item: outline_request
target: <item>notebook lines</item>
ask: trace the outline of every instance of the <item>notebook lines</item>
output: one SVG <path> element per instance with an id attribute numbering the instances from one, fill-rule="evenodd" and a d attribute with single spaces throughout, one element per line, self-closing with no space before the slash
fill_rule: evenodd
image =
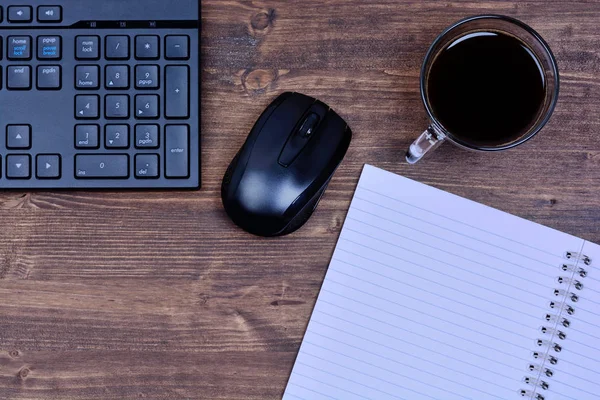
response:
<path id="1" fill-rule="evenodd" d="M 440 214 L 435 212 L 398 199 L 373 190 L 359 184 L 356 190 L 364 190 L 400 203 L 405 204 L 409 206 L 429 213 L 442 218 L 452 221 L 452 222 L 467 226 L 474 229 L 481 231 L 517 244 L 522 245 L 549 255 L 555 257 L 559 257 L 553 253 L 515 240 L 510 238 L 505 237 L 497 233 L 486 230 L 482 228 L 471 225 L 463 221 L 451 218 L 446 215 Z"/>
<path id="2" fill-rule="evenodd" d="M 359 211 L 374 217 L 380 218 L 392 223 L 412 230 L 429 236 L 437 239 L 454 245 L 483 255 L 497 260 L 506 263 L 516 266 L 523 269 L 529 270 L 536 273 L 542 275 L 546 275 L 538 271 L 532 270 L 522 265 L 501 258 L 484 252 L 471 247 L 466 246 L 445 238 L 411 227 L 389 219 L 384 218 L 376 214 L 371 213 L 363 210 L 359 208 L 354 208 L 354 211 Z M 546 266 L 550 264 L 536 260 Z M 403 236 L 397 233 L 393 233 L 398 236 Z M 383 230 L 382 228 L 376 227 L 378 229 Z M 361 223 L 363 221 L 357 220 Z"/>
<path id="3" fill-rule="evenodd" d="M 339 364 L 333 362 L 311 354 L 309 353 L 303 353 L 322 360 L 359 373 L 365 376 L 379 380 L 392 385 L 436 400 L 435 398 L 426 394 L 409 389 L 403 386 L 398 385 L 374 376 L 368 375 L 347 366 Z M 470 389 L 502 399 L 492 394 L 482 391 L 463 383 L 454 381 L 435 374 L 430 371 L 425 371 L 415 367 L 414 365 L 409 365 L 397 362 L 396 363 L 405 366 L 435 377 Z M 420 380 L 415 380 L 418 382 L 425 385 L 448 392 L 448 390 L 434 385 L 429 382 L 424 382 Z M 492 382 L 483 381 L 506 390 L 510 390 L 511 389 Z M 409 378 L 408 376 L 387 370 L 395 375 L 405 378 Z M 462 374 L 472 378 L 472 375 L 461 373 Z M 358 349 L 356 346 L 352 346 L 345 343 L 344 344 L 350 347 L 354 347 Z M 324 335 L 319 335 L 331 339 L 333 339 Z M 335 351 L 331 350 L 331 352 L 335 353 Z M 343 355 L 341 353 L 337 353 L 337 354 Z M 377 367 L 377 368 L 384 369 L 384 368 Z M 453 371 L 460 373 L 460 371 Z M 373 355 L 377 355 L 374 352 Z M 454 393 L 453 391 L 448 393 Z M 364 361 L 356 360 L 362 362 Z M 465 396 L 461 394 L 460 396 Z"/>
<path id="4" fill-rule="evenodd" d="M 577 310 L 580 311 L 588 313 L 598 317 L 600 317 L 600 314 L 594 312 L 590 310 L 584 308 L 579 305 L 578 306 Z M 586 297 L 586 301 L 588 300 Z"/>
<path id="5" fill-rule="evenodd" d="M 357 199 L 378 207 L 385 209 L 394 213 L 402 215 L 423 223 L 431 225 L 466 238 L 472 240 L 497 248 L 501 250 L 509 252 L 530 260 L 547 265 L 547 262 L 542 261 L 538 258 L 534 258 L 514 251 L 498 245 L 473 237 L 461 232 L 450 229 L 440 225 L 435 224 L 426 220 L 407 214 L 397 210 L 392 209 L 388 207 L 381 205 L 360 197 L 356 197 Z M 561 257 L 555 254 L 554 253 L 553 257 Z M 364 210 L 360 210 L 364 212 Z"/>
<path id="6" fill-rule="evenodd" d="M 413 390 L 406 387 L 388 381 L 362 372 L 344 365 L 333 362 L 307 352 L 304 353 L 304 354 L 338 366 L 358 373 L 364 376 L 372 378 L 402 389 L 436 400 L 435 398 L 424 393 Z M 407 376 L 394 372 L 393 374 L 404 378 L 408 378 Z M 427 384 L 431 387 L 433 385 L 420 381 L 416 381 L 423 384 Z M 369 363 L 364 362 L 368 365 Z M 382 369 L 384 368 L 376 367 Z M 330 351 L 334 353 L 334 351 Z M 373 366 L 372 364 L 369 365 Z M 336 353 L 341 354 L 342 353 Z"/>
<path id="7" fill-rule="evenodd" d="M 597 283 L 600 283 L 600 280 L 598 279 L 593 278 L 595 277 L 591 277 L 588 275 L 589 276 L 585 278 L 592 281 L 593 281 Z"/>
<path id="8" fill-rule="evenodd" d="M 404 316 L 387 311 L 356 300 L 322 288 L 322 291 L 344 298 L 348 300 L 382 312 L 390 314 L 400 318 L 404 318 Z M 530 350 L 530 348 L 520 346 L 505 340 L 497 338 L 491 335 L 485 333 L 479 332 L 473 329 L 462 327 L 464 329 L 490 338 L 510 345 L 519 348 L 523 350 Z M 440 321 L 456 326 L 461 327 L 461 325 L 452 322 L 423 312 L 420 314 L 426 315 Z M 404 308 L 412 309 L 413 311 L 420 312 L 417 310 L 404 306 Z M 399 305 L 400 304 L 393 302 L 389 302 L 393 304 Z M 527 337 L 521 335 L 517 335 L 522 337 L 527 338 Z"/>
<path id="9" fill-rule="evenodd" d="M 455 384 L 496 397 L 495 395 L 477 389 L 463 383 L 454 381 L 429 372 L 420 370 L 411 365 L 404 364 L 392 359 L 347 343 L 342 341 L 337 338 L 333 338 L 314 331 L 310 333 L 339 343 L 345 344 L 344 345 L 386 360 L 404 366 L 408 366 Z M 314 343 L 309 340 L 305 340 L 304 343 L 350 359 L 391 373 L 398 376 L 407 377 L 403 375 L 391 370 L 373 364 L 368 362 L 328 348 L 319 345 Z M 340 366 L 362 374 L 362 372 L 356 370 L 312 354 L 305 351 L 303 354 Z M 378 344 L 384 347 L 389 347 L 353 334 L 349 333 L 319 322 L 320 321 L 314 321 L 319 324 L 327 327 L 364 340 Z M 477 378 L 481 381 L 509 391 L 513 391 L 514 387 L 508 387 L 497 384 L 497 383 Z M 418 392 L 405 387 L 401 388 L 438 400 L 437 399 L 421 392 Z M 471 378 L 475 378 L 473 375 L 467 374 L 457 370 L 451 369 L 451 371 L 465 375 Z M 503 375 L 495 371 L 485 370 L 492 373 L 496 376 L 500 375 L 508 379 L 514 379 Z M 448 390 L 431 384 L 432 383 L 426 383 L 431 387 L 449 392 Z M 364 374 L 363 375 L 371 377 L 380 380 L 382 379 L 379 378 Z M 562 393 L 554 391 L 555 393 L 565 396 L 567 396 Z M 456 394 L 463 398 L 464 394 Z M 425 382 L 419 381 L 418 382 L 425 384 Z M 390 347 L 391 350 L 397 350 Z M 382 380 L 383 381 L 389 383 L 388 381 Z M 402 352 L 400 353 L 407 354 Z"/>
<path id="10" fill-rule="evenodd" d="M 335 340 L 347 346 L 373 355 L 377 357 L 383 358 L 406 367 L 409 367 L 418 371 L 455 384 L 459 386 L 462 386 L 497 398 L 503 400 L 503 398 L 472 387 L 463 383 L 454 381 L 450 379 L 431 373 L 431 371 L 424 371 L 412 365 L 408 365 L 385 357 L 367 350 L 365 350 L 342 341 L 336 338 Z M 442 389 L 449 393 L 451 393 L 464 398 L 464 394 L 459 394 L 434 385 L 430 382 L 424 382 L 418 379 L 412 378 L 414 380 L 425 385 L 428 385 L 437 389 Z M 398 351 L 390 347 L 383 345 L 368 339 L 360 338 L 366 341 L 388 348 L 391 350 Z M 327 339 L 334 340 L 330 337 L 316 332 L 311 332 L 312 334 L 323 337 Z M 500 388 L 510 390 L 505 387 L 495 384 L 495 386 L 499 386 Z M 359 337 L 348 332 L 343 332 L 349 335 Z M 472 378 L 469 374 L 460 373 L 463 375 L 466 375 Z M 334 350 L 329 350 L 333 353 L 337 352 Z M 451 371 L 461 373 L 459 371 L 453 370 Z M 404 376 L 400 374 L 395 373 L 395 375 Z"/>
<path id="11" fill-rule="evenodd" d="M 300 361 L 297 361 L 297 364 L 322 372 L 328 375 L 333 376 L 338 378 L 352 383 L 378 392 L 392 397 L 396 399 L 403 400 L 410 400 L 379 389 L 373 387 L 368 385 L 362 384 L 354 380 L 352 380 L 325 370 L 321 369 L 309 364 L 306 364 Z"/>
<path id="12" fill-rule="evenodd" d="M 569 349 L 569 352 L 578 356 L 581 357 L 588 359 L 592 361 L 593 361 L 598 364 L 600 362 L 595 358 L 593 358 L 583 354 L 576 352 L 571 349 Z"/>
<path id="13" fill-rule="evenodd" d="M 288 392 L 287 394 L 286 392 L 286 396 L 292 397 L 297 399 L 304 400 L 308 400 L 304 398 Z M 330 396 L 329 398 L 331 398 Z"/>
<path id="14" fill-rule="evenodd" d="M 412 287 L 404 282 L 393 278 L 348 262 L 337 257 L 332 260 L 344 264 L 371 274 L 380 276 L 391 281 L 407 286 Z M 484 312 L 483 310 L 473 306 L 429 291 L 419 286 L 419 290 L 471 308 Z M 401 270 L 384 265 L 389 268 L 424 280 L 428 282 L 434 283 L 446 288 L 460 293 L 460 291 L 452 287 L 420 277 L 404 270 Z M 505 307 L 500 304 L 474 295 L 470 293 L 463 293 L 464 295 L 469 296 L 488 303 L 493 304 L 499 307 Z M 539 319 L 543 319 L 543 314 L 530 314 L 523 311 L 519 311 L 519 315 L 526 315 L 532 318 Z M 485 311 L 487 313 L 514 323 L 519 324 L 517 321 L 489 311 Z M 357 280 L 359 279 L 353 275 L 348 274 L 330 266 L 330 270 Z M 362 282 L 366 282 L 372 285 L 379 286 L 384 289 L 400 294 L 402 294 L 393 290 L 366 280 L 361 279 Z M 571 341 L 596 350 L 600 350 L 594 347 L 572 339 Z M 545 313 L 552 311 L 551 309 L 532 305 Z M 581 321 L 596 327 L 600 329 L 600 326 L 592 324 L 591 322 Z M 340 248 L 339 250 L 352 254 L 352 253 Z M 370 259 L 366 259 L 375 263 L 376 261 Z M 411 297 L 416 300 L 418 299 Z"/>
<path id="15" fill-rule="evenodd" d="M 395 347 L 386 345 L 370 339 L 365 338 L 354 333 L 350 333 L 333 326 L 328 325 L 316 319 L 315 323 L 326 327 L 355 337 L 362 340 L 365 340 L 397 352 L 402 354 L 406 354 L 410 356 L 433 364 L 444 368 L 445 366 L 422 358 L 400 350 Z M 454 361 L 469 365 L 473 367 L 482 369 L 508 379 L 513 379 L 510 377 L 502 374 L 497 371 L 492 371 L 477 365 L 461 360 L 457 360 L 451 356 L 437 352 L 441 355 Z M 422 347 L 403 340 L 394 336 L 385 334 L 369 329 L 362 325 L 348 321 L 348 323 L 364 329 L 370 330 L 399 341 L 411 344 L 422 349 L 433 352 L 433 350 Z M 375 356 L 385 359 L 394 363 L 406 366 L 407 365 L 381 355 L 361 348 L 360 350 Z M 351 347 L 356 347 L 340 340 L 337 338 L 335 339 L 317 332 L 311 332 L 323 337 Z M 354 358 L 341 353 L 336 353 L 346 357 L 354 359 L 354 360 L 367 363 L 366 361 Z M 327 351 L 335 352 L 337 351 L 314 344 L 313 344 L 311 344 Z M 518 369 L 511 366 L 512 369 L 516 370 Z M 330 315 L 325 313 L 320 312 L 325 315 Z M 459 372 L 461 371 L 453 370 L 455 372 Z M 386 369 L 381 367 L 376 367 L 379 368 Z"/>
<path id="16" fill-rule="evenodd" d="M 589 394 L 594 396 L 598 396 L 598 394 L 596 393 L 592 393 L 586 390 L 561 381 L 560 383 L 573 389 L 581 391 Z M 569 398 L 569 399 L 576 400 L 580 400 L 561 393 L 558 393 Z"/>
<path id="17" fill-rule="evenodd" d="M 586 381 L 595 385 L 599 384 L 598 383 L 587 379 L 569 372 L 559 369 L 556 368 L 556 366 L 553 366 L 553 371 L 561 374 L 568 375 L 572 377 Z M 598 374 L 596 371 L 590 370 L 588 371 Z M 558 379 L 556 376 L 552 378 L 554 379 Z M 559 382 L 562 383 L 562 381 Z M 568 363 L 571 364 L 573 363 Z"/>
<path id="18" fill-rule="evenodd" d="M 486 313 L 509 322 L 519 325 L 521 325 L 521 323 L 512 319 L 499 315 L 488 310 L 487 311 L 473 306 L 438 294 L 423 289 L 419 289 L 422 291 L 441 298 L 451 302 L 457 303 L 464 306 L 474 309 L 483 313 Z M 400 292 L 372 282 L 365 280 L 361 281 L 396 294 L 401 296 L 410 298 L 414 300 L 422 302 L 441 309 L 448 310 L 431 303 L 422 300 L 415 297 L 406 295 Z M 368 292 L 364 292 L 351 286 L 346 285 L 331 279 L 330 282 L 358 291 L 369 294 Z M 342 275 L 347 276 L 353 279 L 358 279 L 353 276 L 340 271 L 336 269 L 332 269 L 332 271 Z M 466 315 L 459 313 L 455 313 L 457 314 L 466 317 Z M 498 328 L 501 329 L 508 331 L 502 328 Z"/>
<path id="19" fill-rule="evenodd" d="M 398 260 L 404 261 L 440 274 L 456 279 L 454 276 L 437 271 L 422 264 L 410 261 L 389 253 L 381 251 L 358 242 L 342 237 L 341 236 L 340 241 L 346 241 L 354 244 L 377 252 L 380 254 L 388 256 Z M 433 259 L 436 261 L 452 267 L 495 282 L 511 288 L 511 286 L 504 282 L 491 278 L 487 278 L 483 275 L 465 269 L 453 264 L 447 263 Z M 475 286 L 487 291 L 501 295 L 505 297 L 511 297 L 483 286 L 471 284 L 473 286 Z M 361 258 L 384 265 L 384 264 L 357 254 L 348 251 L 344 249 L 340 249 L 355 255 Z M 516 300 L 533 307 L 540 308 L 536 305 L 519 299 L 510 299 Z M 530 292 L 519 288 L 519 290 L 529 294 L 533 294 Z M 549 297 L 538 295 L 536 297 L 547 299 Z M 396 247 L 403 248 L 398 246 Z"/>
<path id="20" fill-rule="evenodd" d="M 408 378 L 408 377 L 375 365 L 370 363 L 347 356 L 344 354 L 319 346 L 308 341 L 307 344 L 324 349 L 331 352 L 360 362 L 392 373 L 396 375 L 400 376 L 404 378 Z M 390 382 L 381 379 L 364 373 L 362 372 L 337 363 L 331 361 L 307 352 L 304 352 L 304 354 L 341 367 L 346 368 L 365 376 L 374 378 L 382 381 L 390 384 Z M 424 393 L 413 390 L 403 386 L 401 386 L 391 383 L 393 385 L 414 393 L 436 400 L 435 398 Z M 325 336 L 319 335 L 327 338 L 329 338 Z"/>
<path id="21" fill-rule="evenodd" d="M 373 400 L 363 396 L 347 390 L 331 384 L 329 383 L 324 382 L 315 378 L 311 377 L 308 376 L 296 371 L 294 371 L 294 375 L 297 375 L 322 384 L 342 391 L 363 399 L 369 400 Z M 316 392 L 314 392 L 320 394 L 322 393 Z M 335 399 L 338 400 L 340 399 Z"/>
<path id="22" fill-rule="evenodd" d="M 330 396 L 323 393 L 318 392 L 314 390 L 301 385 L 290 381 L 289 384 L 311 392 L 334 400 L 339 400 L 335 398 Z M 293 395 L 292 393 L 292 396 L 299 398 L 297 395 Z M 286 392 L 285 395 L 289 395 L 290 394 Z M 308 399 L 302 399 L 305 400 L 310 400 Z"/>
<path id="23" fill-rule="evenodd" d="M 324 304 L 328 304 L 335 307 L 343 310 L 378 322 L 395 328 L 404 331 L 411 333 L 411 332 L 404 329 L 397 325 L 383 321 L 378 319 L 340 306 L 336 304 L 325 301 L 323 301 Z M 493 361 L 499 364 L 509 367 L 514 368 L 514 366 L 511 366 L 498 361 L 487 358 L 459 347 L 453 346 L 441 341 L 430 338 L 429 336 L 422 335 L 430 340 L 449 346 L 462 351 L 485 359 L 488 361 Z M 460 339 L 468 342 L 468 340 L 457 335 L 437 329 L 425 324 L 421 324 L 416 321 L 409 318 L 403 318 L 406 320 L 417 324 L 422 325 L 446 335 L 452 336 Z M 326 313 L 320 310 L 314 310 L 317 312 L 330 316 L 366 329 L 373 330 L 363 326 L 363 325 Z M 529 362 L 531 359 L 516 356 L 508 352 L 507 355 L 524 362 Z M 496 350 L 495 348 L 476 342 L 471 342 L 473 343 L 490 350 Z M 386 335 L 397 340 L 402 340 L 390 335 Z"/>
<path id="24" fill-rule="evenodd" d="M 593 335 L 585 331 L 583 331 L 579 330 L 572 326 L 570 326 L 569 329 L 571 331 L 577 332 L 593 338 L 597 340 L 600 340 L 600 337 Z M 586 321 L 577 320 L 577 322 L 584 322 Z"/>
<path id="25" fill-rule="evenodd" d="M 419 277 L 419 276 L 405 270 L 392 267 L 386 264 L 380 263 L 372 259 L 358 255 L 341 248 L 337 249 L 339 250 L 360 257 L 368 261 L 379 264 L 385 267 L 426 281 L 460 293 L 459 289 L 428 279 Z M 345 264 L 372 274 L 378 275 L 390 280 L 400 283 L 404 283 L 404 282 L 359 266 L 348 262 L 337 257 L 333 260 Z M 490 290 L 484 287 L 467 282 L 464 283 L 505 297 L 510 297 L 506 294 Z M 502 307 L 502 305 L 469 293 L 464 293 L 465 295 Z M 541 310 L 547 311 L 547 309 L 521 300 L 515 300 Z M 518 312 L 522 315 L 527 315 L 533 318 L 537 318 L 539 316 L 528 313 Z M 447 276 L 457 279 L 456 277 L 455 277 L 441 273 L 439 274 Z M 412 265 L 422 266 L 418 264 L 414 264 Z"/>
<path id="26" fill-rule="evenodd" d="M 492 312 L 488 310 L 485 311 L 468 304 L 445 297 L 422 288 L 418 288 L 422 291 L 445 299 L 495 316 L 517 324 L 521 323 L 516 321 Z M 359 266 L 337 258 L 334 258 L 335 261 L 345 264 L 354 268 L 359 269 L 371 274 L 380 276 L 392 281 L 407 286 L 411 286 L 399 280 L 393 278 Z M 463 293 L 463 294 L 494 305 L 502 308 L 503 306 L 499 304 L 468 293 Z M 519 315 L 526 315 L 532 318 L 541 320 L 544 314 L 530 314 L 523 311 L 519 311 Z M 357 280 L 359 279 L 353 275 L 348 274 L 337 269 L 334 269 L 331 265 L 330 270 Z M 401 294 L 401 293 L 363 279 L 361 279 L 362 282 L 366 282 L 372 285 L 377 286 L 395 293 Z M 460 293 L 457 289 L 443 284 L 425 279 L 422 279 L 432 283 L 434 283 Z M 600 351 L 600 349 L 594 347 L 571 339 L 572 342 Z M 547 313 L 552 310 L 535 306 L 545 313 Z M 419 277 L 403 270 L 397 270 L 410 275 L 419 278 Z M 600 326 L 585 322 L 599 328 Z M 368 259 L 369 260 L 375 262 L 375 261 Z M 411 297 L 416 300 L 418 299 Z"/>
<path id="27" fill-rule="evenodd" d="M 320 299 L 319 302 L 332 306 L 353 314 L 363 317 L 408 333 L 414 333 L 399 326 L 341 306 L 337 304 Z M 513 369 L 520 369 L 512 365 L 506 364 L 499 361 L 487 358 L 460 347 L 452 346 L 447 343 L 432 338 L 426 335 L 420 335 L 430 340 L 479 357 Z M 315 308 L 315 314 L 320 313 L 370 331 L 376 332 L 402 342 L 400 338 L 377 331 L 357 323 L 323 311 Z M 437 329 L 429 325 L 420 323 L 412 319 L 404 317 L 403 319 L 410 322 L 418 325 L 422 325 L 446 335 L 455 337 L 462 340 L 469 341 L 465 338 L 455 334 Z M 531 362 L 531 358 L 525 358 L 519 357 L 511 353 L 504 353 L 506 355 L 528 364 Z M 497 349 L 478 342 L 471 342 L 490 350 L 497 351 Z M 317 320 L 313 319 L 310 323 L 316 323 L 330 327 L 329 326 Z M 565 363 L 578 366 L 579 365 L 563 359 L 560 363 Z M 563 371 L 562 373 L 576 377 L 576 375 Z M 329 328 L 342 332 L 346 332 L 334 327 Z M 406 341 L 408 343 L 414 345 L 414 343 Z M 439 353 L 447 357 L 447 354 Z"/>
<path id="28" fill-rule="evenodd" d="M 588 298 L 585 299 L 585 300 L 595 304 L 600 305 L 600 302 L 595 301 Z"/>
<path id="29" fill-rule="evenodd" d="M 351 220 L 373 228 L 402 238 L 447 254 L 496 271 L 506 275 L 520 279 L 541 287 L 546 287 L 538 282 L 530 280 L 519 275 L 510 274 L 503 270 L 460 255 L 431 245 L 397 233 L 392 231 L 390 231 L 351 217 L 347 217 L 348 220 Z M 386 244 L 393 244 L 382 239 L 351 228 L 348 228 L 347 230 L 361 235 L 366 236 Z M 413 251 L 415 253 L 433 259 L 432 257 Z M 405 247 L 397 245 L 395 247 L 406 249 Z M 544 275 L 547 277 L 554 277 L 557 275 Z M 528 270 L 539 275 L 536 271 L 526 269 Z"/>

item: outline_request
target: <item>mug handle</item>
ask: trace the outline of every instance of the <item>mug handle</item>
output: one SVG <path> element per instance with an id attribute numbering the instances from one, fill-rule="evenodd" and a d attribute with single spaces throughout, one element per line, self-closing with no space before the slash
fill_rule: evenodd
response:
<path id="1" fill-rule="evenodd" d="M 436 131 L 431 125 L 409 148 L 406 155 L 406 159 L 409 164 L 415 164 L 419 161 L 429 152 L 436 148 L 445 141 L 446 137 L 443 133 Z"/>

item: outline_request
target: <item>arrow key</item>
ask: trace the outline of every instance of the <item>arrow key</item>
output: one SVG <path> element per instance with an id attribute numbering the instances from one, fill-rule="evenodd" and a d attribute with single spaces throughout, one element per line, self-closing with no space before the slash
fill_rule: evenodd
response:
<path id="1" fill-rule="evenodd" d="M 7 155 L 6 158 L 6 177 L 9 179 L 30 179 L 31 175 L 30 170 L 30 155 Z"/>
<path id="2" fill-rule="evenodd" d="M 31 148 L 31 125 L 7 125 L 6 146 L 9 149 L 27 149 Z"/>
<path id="3" fill-rule="evenodd" d="M 105 147 L 108 149 L 125 149 L 129 148 L 129 125 L 105 125 Z"/>
<path id="4" fill-rule="evenodd" d="M 61 176 L 61 159 L 60 155 L 38 155 L 36 158 L 36 177 L 39 179 L 59 179 Z"/>
<path id="5" fill-rule="evenodd" d="M 105 73 L 105 87 L 110 90 L 127 89 L 129 88 L 129 66 L 125 65 L 110 65 L 106 66 Z"/>
<path id="6" fill-rule="evenodd" d="M 100 114 L 99 105 L 99 95 L 77 95 L 75 98 L 75 118 L 80 119 L 98 119 Z"/>
<path id="7" fill-rule="evenodd" d="M 157 119 L 159 116 L 159 95 L 136 95 L 135 100 L 135 117 L 138 119 Z"/>

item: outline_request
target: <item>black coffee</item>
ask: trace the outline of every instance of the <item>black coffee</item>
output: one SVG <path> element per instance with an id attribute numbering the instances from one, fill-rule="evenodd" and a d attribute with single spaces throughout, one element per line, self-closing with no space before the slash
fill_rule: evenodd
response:
<path id="1" fill-rule="evenodd" d="M 454 137 L 472 146 L 499 146 L 510 143 L 527 133 L 536 121 L 544 102 L 546 88 L 544 74 L 539 62 L 528 47 L 517 39 L 509 35 L 495 32 L 477 32 L 465 36 L 457 40 L 440 53 L 433 63 L 428 79 L 427 92 L 435 116 Z"/>

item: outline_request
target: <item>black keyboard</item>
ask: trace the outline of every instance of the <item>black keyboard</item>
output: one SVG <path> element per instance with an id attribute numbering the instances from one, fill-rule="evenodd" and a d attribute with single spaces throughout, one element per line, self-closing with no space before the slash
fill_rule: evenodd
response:
<path id="1" fill-rule="evenodd" d="M 139 189 L 200 188 L 200 9 L 199 0 L 28 0 L 6 0 L 0 7 L 0 189 Z"/>

